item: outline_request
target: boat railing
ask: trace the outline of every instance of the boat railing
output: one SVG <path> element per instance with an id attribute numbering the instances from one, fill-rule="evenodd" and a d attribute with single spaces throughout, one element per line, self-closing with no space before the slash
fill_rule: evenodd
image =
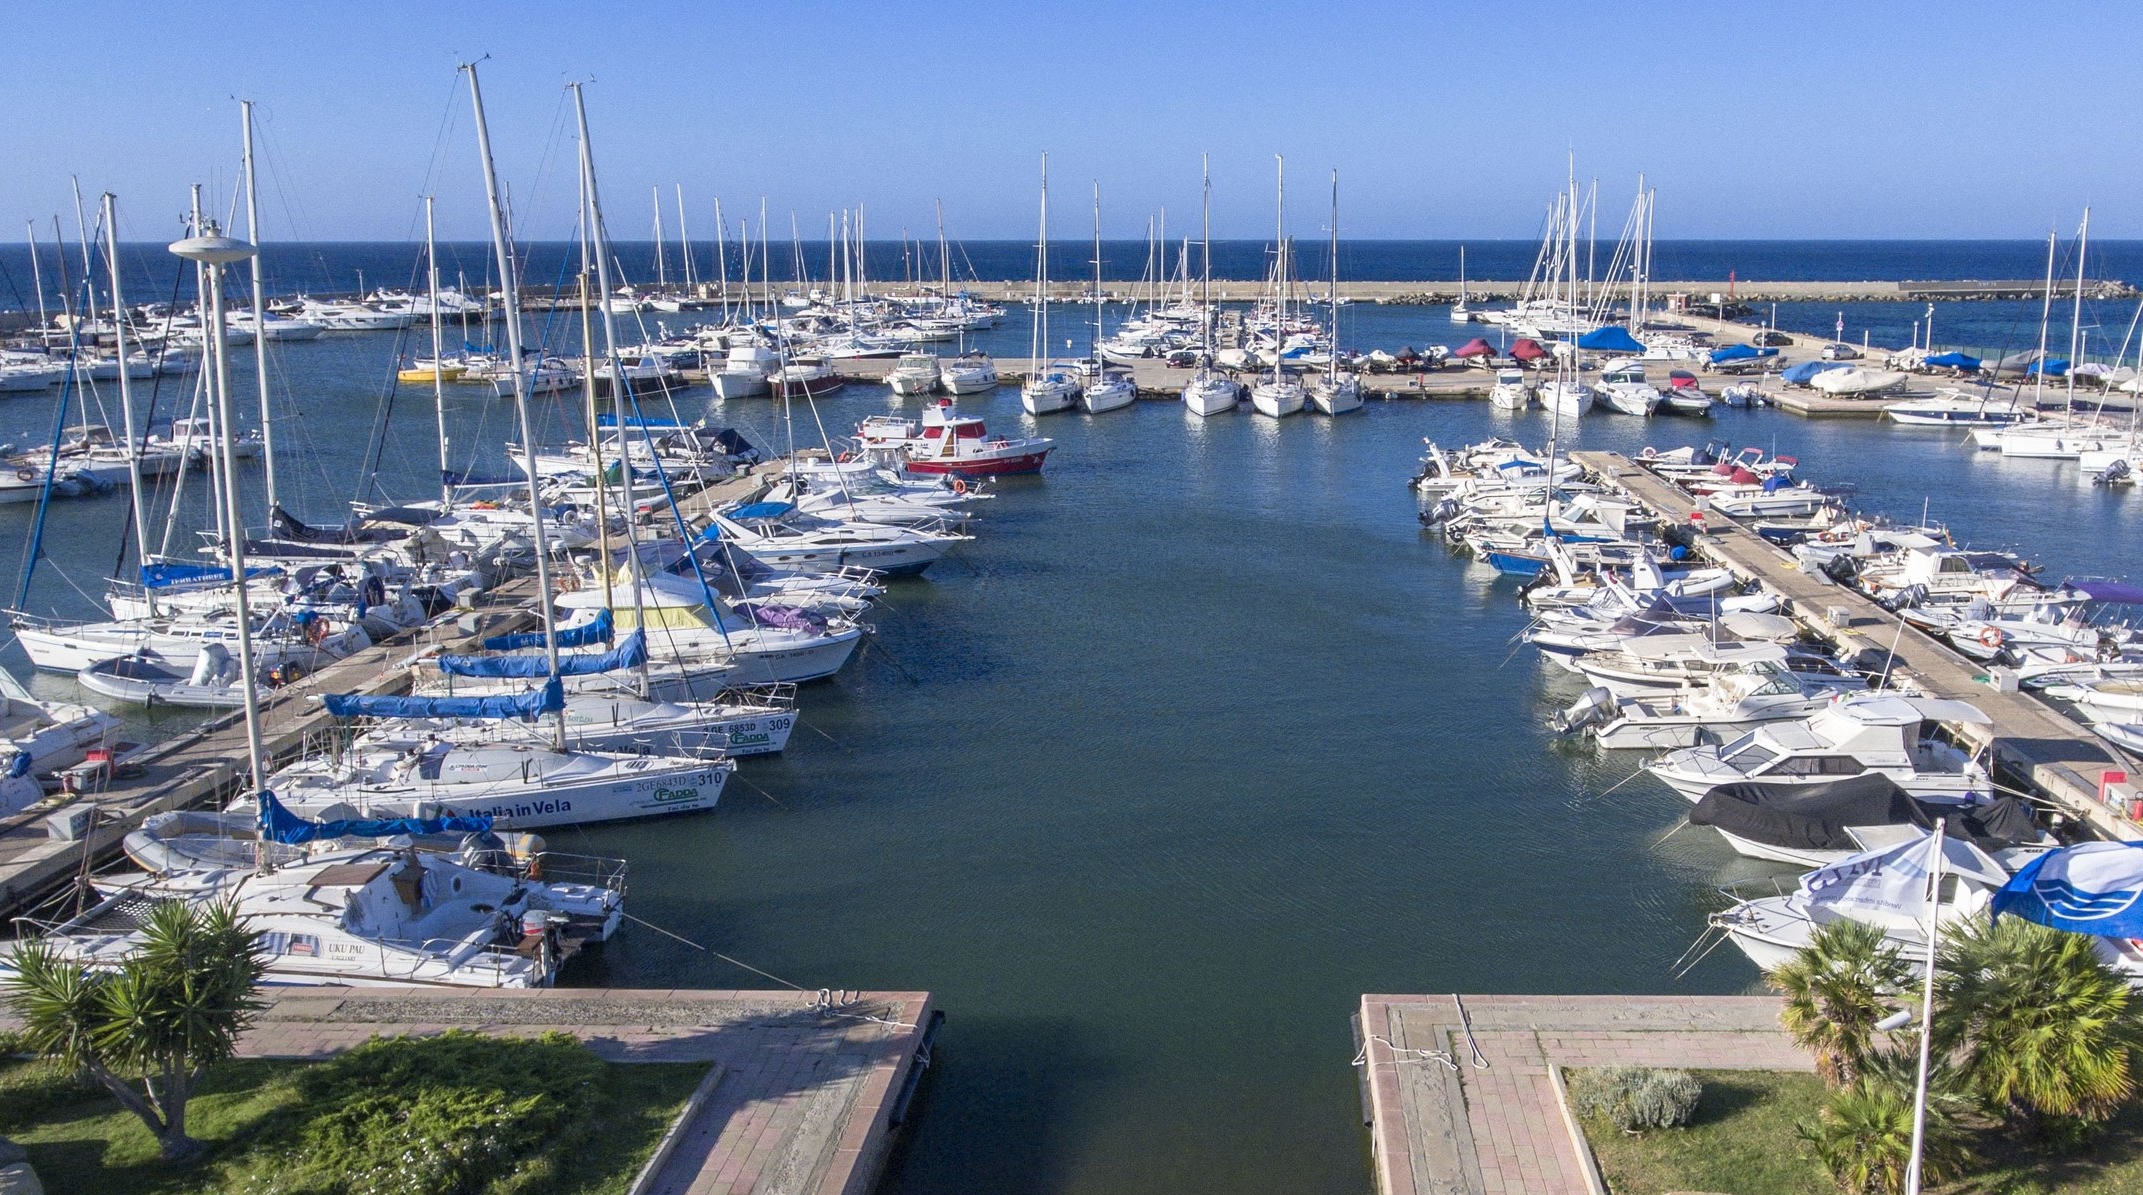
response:
<path id="1" fill-rule="evenodd" d="M 533 882 L 581 884 L 623 894 L 627 891 L 628 863 L 626 859 L 547 850 L 529 856 L 518 867 L 519 877 Z"/>

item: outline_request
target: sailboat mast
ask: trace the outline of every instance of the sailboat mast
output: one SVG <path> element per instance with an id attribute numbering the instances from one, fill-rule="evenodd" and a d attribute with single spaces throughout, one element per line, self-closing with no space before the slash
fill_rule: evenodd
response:
<path id="1" fill-rule="evenodd" d="M 2055 233 L 2049 232 L 2046 280 L 2043 293 L 2041 326 L 2036 360 L 2034 364 L 2034 408 L 2040 407 L 2043 397 L 2043 390 L 2048 331 L 2054 282 L 2055 258 L 2057 241 Z"/>
<path id="2" fill-rule="evenodd" d="M 96 318 L 97 307 L 95 299 L 91 253 L 82 196 L 78 176 L 70 175 L 70 179 L 77 216 L 78 228 L 78 242 L 80 249 L 85 287 L 85 317 L 93 326 Z"/>
<path id="3" fill-rule="evenodd" d="M 1275 272 L 1276 284 L 1274 366 L 1273 380 L 1276 386 L 1283 381 L 1282 364 L 1286 342 L 1286 299 L 1287 295 L 1286 264 L 1287 255 L 1284 230 L 1284 158 L 1276 153 L 1276 211 Z"/>
<path id="4" fill-rule="evenodd" d="M 1202 266 L 1200 288 L 1201 321 L 1203 330 L 1203 356 L 1210 359 L 1212 352 L 1214 314 L 1211 307 L 1210 290 L 1211 257 L 1210 242 L 1210 190 L 1209 155 L 1201 154 L 1202 182 L 1202 230 L 1201 234 L 1202 254 Z"/>
<path id="5" fill-rule="evenodd" d="M 2075 380 L 2080 352 L 2081 316 L 2090 211 L 2088 205 L 2084 211 L 2079 233 L 2076 278 L 2072 316 L 2069 364 L 2066 370 L 2066 393 L 2065 406 L 2073 413 L 2075 393 Z"/>
<path id="6" fill-rule="evenodd" d="M 1032 334 L 1030 369 L 1037 376 L 1042 370 L 1042 360 L 1047 341 L 1048 218 L 1047 203 L 1047 154 L 1043 153 L 1041 161 L 1040 211 L 1036 287 L 1036 311 Z"/>
<path id="7" fill-rule="evenodd" d="M 664 230 L 662 220 L 662 211 L 660 201 L 659 186 L 651 187 L 651 195 L 653 203 L 653 227 L 655 243 L 655 262 L 658 288 L 666 289 L 667 285 Z"/>
<path id="8" fill-rule="evenodd" d="M 1102 361 L 1101 347 L 1103 312 L 1102 250 L 1098 180 L 1093 183 L 1094 255 L 1094 300 L 1096 317 L 1094 323 L 1093 355 L 1099 380 Z"/>
<path id="9" fill-rule="evenodd" d="M 50 322 L 41 275 L 41 264 L 34 219 L 27 219 L 26 224 L 33 276 L 33 288 L 36 293 L 39 316 L 38 333 L 41 347 L 45 342 L 45 338 L 50 329 Z"/>
<path id="10" fill-rule="evenodd" d="M 505 312 L 507 351 L 515 408 L 527 476 L 539 592 L 538 606 L 544 621 L 547 665 L 553 679 L 558 675 L 559 661 L 547 534 L 545 529 L 532 426 L 528 410 L 528 375 L 522 360 L 521 313 L 516 261 L 507 229 L 475 63 L 467 63 L 460 68 L 468 73 L 489 211 L 489 220 Z M 555 744 L 562 750 L 566 738 L 562 707 L 555 722 Z"/>
<path id="11" fill-rule="evenodd" d="M 443 514 L 451 507 L 452 489 L 447 479 L 450 464 L 443 389 L 443 332 L 439 300 L 439 271 L 436 256 L 434 209 L 434 197 L 427 195 L 425 199 L 427 279 L 432 345 L 432 377 L 437 425 L 437 443 L 440 472 L 440 509 Z"/>
<path id="12" fill-rule="evenodd" d="M 1338 370 L 1339 303 L 1338 212 L 1338 175 L 1335 167 L 1332 173 L 1331 229 L 1330 234 L 1331 256 L 1331 283 L 1330 304 L 1332 321 L 1328 354 L 1328 378 L 1336 382 Z"/>
<path id="13" fill-rule="evenodd" d="M 683 282 L 688 294 L 696 298 L 695 287 L 696 283 L 692 247 L 686 220 L 686 208 L 680 182 L 675 187 L 677 217 L 679 226 L 683 276 Z"/>
<path id="14" fill-rule="evenodd" d="M 263 472 L 266 507 L 271 514 L 279 504 L 274 441 L 274 424 L 271 414 L 266 319 L 261 255 L 262 233 L 258 214 L 257 179 L 254 161 L 253 106 L 252 101 L 241 101 L 243 144 L 242 165 L 245 181 L 248 236 L 255 249 L 249 260 L 252 304 L 257 394 L 262 437 Z"/>
<path id="15" fill-rule="evenodd" d="M 717 227 L 717 239 L 716 243 L 720 293 L 724 326 L 731 322 L 727 264 L 726 259 L 726 224 L 723 217 L 720 198 L 714 200 L 714 211 Z M 749 275 L 747 270 L 744 280 L 747 293 L 749 286 Z"/>
<path id="16" fill-rule="evenodd" d="M 143 504 L 143 488 L 129 373 L 125 365 L 127 354 L 125 307 L 121 291 L 116 216 L 116 198 L 107 191 L 102 197 L 102 219 L 105 229 L 105 250 L 108 265 L 111 306 L 114 316 L 116 348 L 121 364 L 118 381 L 121 402 L 138 566 L 148 564 L 147 524 Z M 155 589 L 145 585 L 150 615 L 156 616 Z"/>

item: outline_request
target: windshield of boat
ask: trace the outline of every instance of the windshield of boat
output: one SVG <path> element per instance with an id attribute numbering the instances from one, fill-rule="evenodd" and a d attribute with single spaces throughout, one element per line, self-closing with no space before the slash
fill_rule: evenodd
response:
<path id="1" fill-rule="evenodd" d="M 1744 773 L 1752 771 L 1771 762 L 1779 757 L 1779 753 L 1757 743 L 1755 732 L 1750 732 L 1721 747 L 1718 754 L 1722 762 Z"/>

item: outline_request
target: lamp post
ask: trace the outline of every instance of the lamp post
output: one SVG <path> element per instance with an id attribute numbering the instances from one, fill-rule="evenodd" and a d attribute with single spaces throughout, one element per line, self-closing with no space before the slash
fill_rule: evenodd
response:
<path id="1" fill-rule="evenodd" d="M 254 245 L 222 235 L 211 222 L 196 235 L 171 243 L 170 252 L 206 267 L 207 350 L 212 354 L 213 399 L 221 431 L 215 466 L 223 474 L 222 499 L 226 550 L 234 586 L 237 615 L 240 672 L 245 694 L 244 713 L 252 787 L 257 794 L 264 780 L 264 759 L 251 640 L 251 623 L 245 572 L 244 533 L 240 510 L 233 444 L 235 439 L 230 390 L 230 369 L 223 290 L 224 267 L 253 258 L 256 252 Z"/>

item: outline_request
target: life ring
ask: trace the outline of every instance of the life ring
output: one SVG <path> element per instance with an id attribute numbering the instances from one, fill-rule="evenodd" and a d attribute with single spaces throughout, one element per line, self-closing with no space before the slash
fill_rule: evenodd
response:
<path id="1" fill-rule="evenodd" d="M 956 477 L 951 480 L 950 487 L 953 493 L 957 495 L 964 495 L 968 489 L 966 482 L 960 478 Z"/>
<path id="2" fill-rule="evenodd" d="M 305 629 L 305 639 L 309 645 L 317 647 L 328 637 L 329 631 L 328 621 L 323 618 L 315 618 L 307 623 Z"/>
<path id="3" fill-rule="evenodd" d="M 1987 648 L 1997 650 L 2002 647 L 2006 639 L 2004 632 L 1998 627 L 1988 626 L 1982 630 L 1978 638 L 1981 644 Z"/>
<path id="4" fill-rule="evenodd" d="M 840 453 L 837 459 L 837 463 L 848 463 L 852 461 L 853 455 L 851 452 L 845 451 Z"/>
<path id="5" fill-rule="evenodd" d="M 576 573 L 568 572 L 561 575 L 557 584 L 558 592 L 562 594 L 576 591 L 580 585 L 580 579 Z"/>
<path id="6" fill-rule="evenodd" d="M 1657 458 L 1658 455 L 1656 447 L 1648 446 L 1641 451 L 1640 458 L 1646 460 L 1652 460 Z"/>
<path id="7" fill-rule="evenodd" d="M 15 475 L 18 480 L 27 482 L 35 479 L 37 475 L 34 469 L 27 467 L 18 467 L 15 471 Z"/>

